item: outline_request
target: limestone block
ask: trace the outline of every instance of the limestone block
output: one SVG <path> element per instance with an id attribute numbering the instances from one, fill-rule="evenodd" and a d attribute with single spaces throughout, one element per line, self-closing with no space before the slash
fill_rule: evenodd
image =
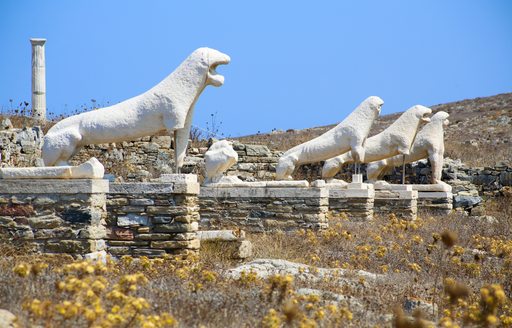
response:
<path id="1" fill-rule="evenodd" d="M 201 241 L 218 240 L 228 241 L 232 241 L 242 239 L 246 238 L 245 237 L 245 231 L 241 230 L 236 231 L 234 230 L 209 230 L 205 231 L 198 231 L 197 236 Z"/>
<path id="2" fill-rule="evenodd" d="M 201 248 L 207 247 L 228 256 L 229 258 L 234 259 L 245 259 L 251 257 L 253 248 L 252 243 L 248 240 L 242 240 L 238 239 L 232 240 L 222 240 L 219 239 L 215 240 L 201 240 Z"/>
<path id="3" fill-rule="evenodd" d="M 197 222 L 193 222 L 188 224 L 186 223 L 180 223 L 166 224 L 158 225 L 154 226 L 153 231 L 159 233 L 177 233 L 188 232 L 197 231 L 198 229 L 198 224 Z"/>
<path id="4" fill-rule="evenodd" d="M 110 185 L 110 194 L 169 194 L 174 192 L 174 184 L 170 183 L 115 183 Z"/>
<path id="5" fill-rule="evenodd" d="M 107 239 L 129 240 L 133 240 L 134 238 L 134 234 L 133 230 L 124 228 L 114 227 L 107 227 L 106 230 L 107 235 L 106 236 Z"/>
<path id="6" fill-rule="evenodd" d="M 324 188 L 292 188 L 288 187 L 284 188 L 262 188 L 258 187 L 254 188 L 216 188 L 202 187 L 200 193 L 200 197 L 209 198 L 209 197 L 218 198 L 266 198 L 264 197 L 273 198 L 298 198 L 296 199 L 310 198 L 327 197 L 329 192 Z"/>
<path id="7" fill-rule="evenodd" d="M 31 217 L 27 218 L 28 222 L 28 223 L 32 228 L 37 229 L 49 229 L 56 228 L 63 224 L 63 220 L 60 218 L 54 215 L 48 215 L 44 216 L 36 217 Z"/>
<path id="8" fill-rule="evenodd" d="M 102 179 L 104 174 L 104 166 L 95 158 L 93 157 L 86 162 L 78 166 L 41 167 L 4 168 L 0 168 L 0 179 L 9 179 L 13 180 L 20 179 Z"/>
<path id="9" fill-rule="evenodd" d="M 194 240 L 186 241 L 152 241 L 151 243 L 151 247 L 154 248 L 173 249 L 180 248 L 195 249 L 199 249 L 200 247 L 200 240 L 198 239 L 192 239 Z"/>
<path id="10" fill-rule="evenodd" d="M 108 193 L 109 188 L 109 184 L 108 180 L 92 179 L 74 179 L 70 180 L 60 179 L 22 179 L 20 180 L 2 180 L 0 183 L 0 194 L 83 194 Z"/>
<path id="11" fill-rule="evenodd" d="M 246 153 L 247 156 L 262 157 L 268 157 L 272 155 L 270 151 L 267 146 L 261 145 L 245 145 L 245 149 Z"/>
<path id="12" fill-rule="evenodd" d="M 149 220 L 147 216 L 139 215 L 132 213 L 129 214 L 125 216 L 119 216 L 117 220 L 117 225 L 120 227 L 136 226 L 141 225 L 147 226 L 149 222 Z"/>
<path id="13" fill-rule="evenodd" d="M 154 205 L 154 201 L 150 199 L 144 198 L 140 198 L 142 199 L 131 199 L 130 201 L 130 205 L 139 206 L 141 206 Z"/>
<path id="14" fill-rule="evenodd" d="M 172 235 L 167 233 L 146 233 L 142 234 L 138 234 L 135 238 L 135 239 L 142 240 L 150 240 L 148 241 L 157 240 L 167 240 L 171 239 Z"/>
<path id="15" fill-rule="evenodd" d="M 161 182 L 180 184 L 197 183 L 198 181 L 197 179 L 197 175 L 193 174 L 162 174 L 158 180 Z"/>

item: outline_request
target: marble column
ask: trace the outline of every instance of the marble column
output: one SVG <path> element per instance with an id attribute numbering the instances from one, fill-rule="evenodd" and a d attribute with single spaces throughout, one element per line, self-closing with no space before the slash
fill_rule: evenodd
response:
<path id="1" fill-rule="evenodd" d="M 46 88 L 45 65 L 45 50 L 44 46 L 47 39 L 32 38 L 30 41 L 32 45 L 32 117 L 41 121 L 46 121 Z"/>

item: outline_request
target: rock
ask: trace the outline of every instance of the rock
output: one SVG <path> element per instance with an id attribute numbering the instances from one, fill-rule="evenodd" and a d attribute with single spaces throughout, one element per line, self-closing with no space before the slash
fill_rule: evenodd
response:
<path id="1" fill-rule="evenodd" d="M 425 313 L 431 314 L 437 312 L 437 305 L 430 302 L 419 299 L 413 297 L 409 297 L 404 300 L 403 308 L 406 312 L 411 313 L 418 309 Z"/>
<path id="2" fill-rule="evenodd" d="M 473 183 L 477 185 L 489 185 L 493 184 L 496 180 L 496 176 L 493 176 L 489 174 L 481 174 L 473 177 L 472 182 Z"/>
<path id="3" fill-rule="evenodd" d="M 512 186 L 512 172 L 504 171 L 500 173 L 499 180 L 501 185 L 506 186 Z"/>
<path id="4" fill-rule="evenodd" d="M 472 210 L 471 215 L 469 218 L 474 220 L 480 223 L 485 224 L 496 224 L 500 222 L 493 216 L 487 215 L 477 216 L 473 216 L 473 212 Z"/>
<path id="5" fill-rule="evenodd" d="M 471 210 L 471 216 L 482 216 L 486 215 L 485 212 L 485 208 L 482 206 L 477 206 Z"/>
<path id="6" fill-rule="evenodd" d="M 117 225 L 121 227 L 134 226 L 140 225 L 147 226 L 149 220 L 147 216 L 143 216 L 132 213 L 130 213 L 125 216 L 120 216 L 117 221 Z"/>
<path id="7" fill-rule="evenodd" d="M 12 129 L 13 127 L 12 123 L 9 118 L 6 118 L 2 120 L 0 124 L 0 129 L 5 130 Z"/>
<path id="8" fill-rule="evenodd" d="M 5 328 L 15 328 L 19 326 L 16 324 L 17 320 L 16 316 L 12 313 L 9 311 L 2 309 L 0 309 L 0 327 Z"/>
<path id="9" fill-rule="evenodd" d="M 107 262 L 107 254 L 105 250 L 101 250 L 103 251 L 98 251 L 85 254 L 84 257 L 87 260 L 94 262 L 98 262 L 104 264 L 108 263 Z"/>
<path id="10" fill-rule="evenodd" d="M 482 202 L 482 198 L 478 196 L 473 196 L 459 195 L 461 194 L 454 196 L 454 200 L 453 204 L 454 208 L 460 207 L 465 208 L 471 208 L 481 203 Z"/>
<path id="11" fill-rule="evenodd" d="M 267 157 L 273 156 L 272 155 L 272 154 L 268 148 L 267 146 L 261 145 L 246 145 L 245 148 L 247 156 Z"/>
<path id="12" fill-rule="evenodd" d="M 226 275 L 231 278 L 238 279 L 242 272 L 255 272 L 260 278 L 265 279 L 273 275 L 279 274 L 284 275 L 293 275 L 296 279 L 314 282 L 318 282 L 328 278 L 338 279 L 339 281 L 344 283 L 359 282 L 360 278 L 364 278 L 365 282 L 376 282 L 385 276 L 360 270 L 351 271 L 351 270 L 340 269 L 318 268 L 303 264 L 279 259 L 258 259 L 242 265 L 233 269 L 227 270 Z"/>

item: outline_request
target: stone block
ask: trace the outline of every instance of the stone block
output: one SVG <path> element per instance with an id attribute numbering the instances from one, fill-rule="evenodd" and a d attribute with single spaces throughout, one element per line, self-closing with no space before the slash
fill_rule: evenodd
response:
<path id="1" fill-rule="evenodd" d="M 106 231 L 107 233 L 106 237 L 107 239 L 126 240 L 133 240 L 134 238 L 134 234 L 133 230 L 124 228 L 115 227 L 109 226 L 111 227 L 107 227 Z"/>
<path id="2" fill-rule="evenodd" d="M 129 200 L 126 198 L 114 198 L 110 199 L 107 199 L 107 205 L 110 206 L 124 206 L 129 204 Z"/>
<path id="3" fill-rule="evenodd" d="M 49 229 L 56 228 L 62 225 L 64 221 L 60 218 L 54 215 L 46 215 L 48 216 L 31 217 L 27 218 L 28 224 L 29 224 L 31 228 L 38 229 Z"/>
<path id="4" fill-rule="evenodd" d="M 139 234 L 135 236 L 135 239 L 140 240 L 146 240 L 150 241 L 157 240 L 167 240 L 171 239 L 172 235 L 167 233 L 146 233 L 142 234 Z"/>
<path id="5" fill-rule="evenodd" d="M 127 214 L 129 215 L 123 216 L 119 216 L 117 220 L 117 225 L 120 227 L 137 226 L 141 225 L 146 227 L 149 223 L 149 218 L 146 216 L 136 214 L 132 213 Z"/>
<path id="6" fill-rule="evenodd" d="M 110 240 L 109 243 L 109 245 L 114 246 L 119 246 L 134 247 L 149 246 L 149 241 L 135 241 L 115 240 Z"/>
<path id="7" fill-rule="evenodd" d="M 247 156 L 262 157 L 268 157 L 272 156 L 272 154 L 268 148 L 267 146 L 261 145 L 246 145 L 245 147 L 245 151 Z"/>
<path id="8" fill-rule="evenodd" d="M 151 248 L 173 249 L 181 248 L 194 249 L 199 249 L 200 247 L 200 243 L 199 239 L 191 239 L 193 240 L 183 241 L 152 241 L 151 244 Z"/>
<path id="9" fill-rule="evenodd" d="M 504 171 L 500 173 L 499 180 L 501 185 L 506 186 L 512 186 L 512 172 L 511 172 Z"/>
<path id="10" fill-rule="evenodd" d="M 148 206 L 146 209 L 147 213 L 151 215 L 174 215 L 172 216 L 184 215 L 188 214 L 188 210 L 187 207 L 162 206 Z"/>
<path id="11" fill-rule="evenodd" d="M 137 206 L 143 206 L 154 205 L 154 200 L 145 198 L 141 198 L 139 199 L 131 199 L 130 201 L 130 205 Z"/>
<path id="12" fill-rule="evenodd" d="M 94 179 L 71 179 L 67 180 L 63 179 L 23 179 L 21 180 L 2 180 L 0 187 L 0 194 L 79 194 L 108 193 L 109 188 L 109 184 L 108 180 Z"/>
<path id="13" fill-rule="evenodd" d="M 193 231 L 198 231 L 198 224 L 197 222 L 193 222 L 189 224 L 185 223 L 177 223 L 169 224 L 155 225 L 153 229 L 154 232 L 169 233 L 194 232 Z"/>
<path id="14" fill-rule="evenodd" d="M 165 255 L 166 253 L 165 249 L 158 249 L 140 248 L 134 248 L 132 251 L 134 256 L 141 256 L 156 257 L 160 257 Z"/>

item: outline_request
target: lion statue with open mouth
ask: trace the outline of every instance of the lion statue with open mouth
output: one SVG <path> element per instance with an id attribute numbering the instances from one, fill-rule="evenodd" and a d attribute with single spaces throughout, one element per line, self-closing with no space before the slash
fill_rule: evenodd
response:
<path id="1" fill-rule="evenodd" d="M 67 165 L 70 158 L 86 145 L 127 141 L 164 132 L 171 134 L 173 131 L 175 142 L 175 170 L 178 174 L 183 164 L 187 147 L 195 104 L 205 87 L 211 85 L 218 87 L 222 85 L 225 77 L 215 72 L 216 66 L 230 63 L 230 57 L 216 50 L 208 48 L 199 48 L 181 63 L 179 67 L 162 81 L 145 93 L 108 107 L 84 113 L 69 117 L 59 122 L 50 129 L 44 138 L 42 150 L 42 158 L 46 166 L 56 166 Z"/>

